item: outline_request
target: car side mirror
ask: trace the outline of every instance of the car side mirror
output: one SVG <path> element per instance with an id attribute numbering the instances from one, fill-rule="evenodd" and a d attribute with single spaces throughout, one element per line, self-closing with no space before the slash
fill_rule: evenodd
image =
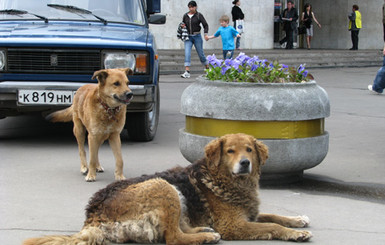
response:
<path id="1" fill-rule="evenodd" d="M 148 19 L 148 22 L 151 24 L 165 24 L 166 22 L 166 16 L 162 14 L 153 14 L 155 15 L 150 15 Z"/>

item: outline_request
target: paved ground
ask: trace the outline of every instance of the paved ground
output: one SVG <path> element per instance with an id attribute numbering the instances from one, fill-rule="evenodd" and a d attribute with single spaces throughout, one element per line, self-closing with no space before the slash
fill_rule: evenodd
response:
<path id="1" fill-rule="evenodd" d="M 262 202 L 261 211 L 289 215 L 307 214 L 311 220 L 310 230 L 314 236 L 310 244 L 385 244 L 385 153 L 384 149 L 385 137 L 385 95 L 375 95 L 366 90 L 367 85 L 373 81 L 377 68 L 339 68 L 310 70 L 319 85 L 327 90 L 331 103 L 331 116 L 326 121 L 326 129 L 330 135 L 330 150 L 324 161 L 318 166 L 305 172 L 305 179 L 303 183 L 286 186 L 264 186 L 260 192 Z M 80 231 L 84 218 L 84 208 L 90 196 L 96 191 L 113 181 L 114 164 L 112 154 L 107 144 L 103 145 L 100 151 L 100 158 L 106 172 L 98 175 L 96 183 L 86 183 L 83 176 L 79 173 L 79 162 L 76 143 L 69 125 L 49 124 L 38 118 L 22 117 L 0 120 L 0 240 L 2 245 L 20 244 L 27 237 L 55 234 L 70 234 Z M 181 92 L 195 79 L 183 80 L 175 75 L 161 77 L 161 114 L 158 134 L 153 142 L 143 143 L 131 142 L 124 133 L 122 137 L 125 166 L 124 170 L 126 178 L 162 170 L 177 165 L 188 165 L 178 150 L 178 130 L 184 125 L 184 118 L 179 112 L 179 103 Z M 233 242 L 221 241 L 220 244 L 255 244 L 255 242 Z M 257 244 L 285 244 L 279 241 L 262 241 Z"/>

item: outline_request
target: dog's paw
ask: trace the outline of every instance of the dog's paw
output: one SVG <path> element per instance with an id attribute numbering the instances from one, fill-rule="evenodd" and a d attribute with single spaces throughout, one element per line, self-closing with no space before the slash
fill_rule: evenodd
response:
<path id="1" fill-rule="evenodd" d="M 126 178 L 122 175 L 115 175 L 115 180 L 120 181 L 121 180 L 125 180 Z"/>
<path id="2" fill-rule="evenodd" d="M 211 233 L 206 233 L 209 234 L 207 238 L 205 239 L 204 243 L 210 244 L 214 244 L 219 242 L 221 238 L 220 234 L 215 232 Z"/>
<path id="3" fill-rule="evenodd" d="M 305 242 L 310 240 L 312 236 L 312 233 L 309 231 L 294 231 L 291 235 L 289 239 L 288 240 L 292 241 L 301 242 Z"/>
<path id="4" fill-rule="evenodd" d="M 103 172 L 104 172 L 104 168 L 103 167 L 99 165 L 96 169 L 96 171 L 100 173 Z"/>
<path id="5" fill-rule="evenodd" d="M 86 181 L 89 182 L 95 182 L 96 180 L 96 176 L 94 175 L 92 175 L 88 173 L 86 177 L 85 178 Z"/>
<path id="6" fill-rule="evenodd" d="M 304 215 L 300 216 L 293 217 L 296 222 L 296 226 L 294 226 L 300 228 L 307 227 L 308 227 L 310 223 L 310 220 L 308 216 Z"/>
<path id="7" fill-rule="evenodd" d="M 86 167 L 81 167 L 80 171 L 83 175 L 87 175 L 88 171 L 88 168 Z"/>

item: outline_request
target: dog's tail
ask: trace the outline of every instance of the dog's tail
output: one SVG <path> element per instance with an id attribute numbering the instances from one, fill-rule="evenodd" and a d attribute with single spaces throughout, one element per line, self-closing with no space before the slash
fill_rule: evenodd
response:
<path id="1" fill-rule="evenodd" d="M 24 241 L 22 245 L 79 245 L 103 245 L 107 244 L 107 240 L 104 236 L 104 234 L 102 230 L 96 227 L 89 227 L 84 229 L 78 233 L 71 236 L 60 235 L 54 236 L 47 236 L 36 238 L 30 238 Z"/>
<path id="2" fill-rule="evenodd" d="M 65 109 L 54 112 L 46 116 L 45 119 L 52 122 L 68 122 L 72 120 L 73 111 L 73 107 L 71 106 Z"/>

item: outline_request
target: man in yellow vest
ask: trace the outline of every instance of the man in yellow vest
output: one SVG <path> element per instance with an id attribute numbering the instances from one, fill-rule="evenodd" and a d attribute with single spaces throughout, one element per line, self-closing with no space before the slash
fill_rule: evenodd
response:
<path id="1" fill-rule="evenodd" d="M 348 17 L 350 21 L 349 22 L 349 31 L 351 31 L 351 36 L 353 47 L 349 50 L 357 50 L 358 48 L 358 37 L 359 31 L 362 27 L 362 23 L 361 14 L 358 10 L 359 9 L 358 5 L 353 5 L 352 10 L 352 12 Z"/>

